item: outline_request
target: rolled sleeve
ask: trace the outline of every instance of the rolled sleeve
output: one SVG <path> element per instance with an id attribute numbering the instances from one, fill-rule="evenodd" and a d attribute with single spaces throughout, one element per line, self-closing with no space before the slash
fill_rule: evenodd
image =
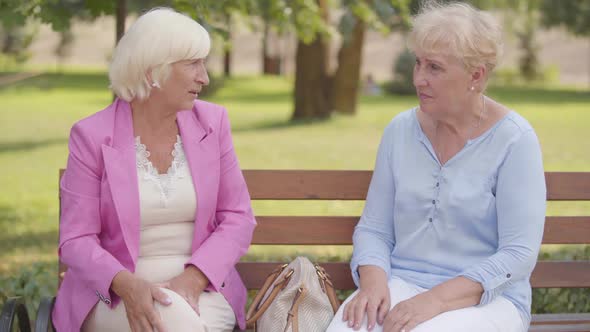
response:
<path id="1" fill-rule="evenodd" d="M 353 254 L 350 265 L 353 279 L 356 285 L 360 286 L 360 279 L 358 271 L 359 266 L 374 265 L 383 269 L 389 279 L 391 275 L 391 256 L 395 243 L 393 216 L 393 208 L 395 192 L 395 188 L 391 165 L 391 134 L 392 126 L 389 125 L 383 136 L 378 150 L 374 172 L 371 180 L 363 213 L 354 231 L 353 238 Z"/>
<path id="2" fill-rule="evenodd" d="M 465 270 L 460 275 L 480 283 L 484 289 L 479 305 L 484 305 L 492 301 L 515 282 L 529 278 L 534 268 L 540 247 L 544 228 L 546 204 L 546 188 L 540 147 L 535 132 L 531 129 L 523 133 L 513 145 L 499 170 L 496 191 L 496 210 L 498 218 L 498 225 L 499 245 L 496 253 L 480 263 Z"/>

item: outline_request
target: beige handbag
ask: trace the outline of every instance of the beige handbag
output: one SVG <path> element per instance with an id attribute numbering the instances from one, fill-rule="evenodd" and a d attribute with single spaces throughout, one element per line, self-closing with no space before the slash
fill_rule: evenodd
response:
<path id="1" fill-rule="evenodd" d="M 265 282 L 253 301 L 247 313 L 247 326 L 259 332 L 325 332 L 340 304 L 329 276 L 321 266 L 312 264 L 306 257 L 297 257 L 293 262 L 280 266 L 268 276 Z"/>

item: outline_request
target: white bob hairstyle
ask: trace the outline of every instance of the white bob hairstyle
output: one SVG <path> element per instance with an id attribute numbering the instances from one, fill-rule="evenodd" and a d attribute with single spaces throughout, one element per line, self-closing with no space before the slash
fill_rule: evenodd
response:
<path id="1" fill-rule="evenodd" d="M 414 51 L 419 49 L 428 53 L 443 54 L 453 56 L 462 61 L 466 68 L 471 71 L 483 64 L 489 73 L 495 68 L 503 52 L 502 28 L 492 15 L 477 9 L 465 3 L 440 4 L 435 1 L 425 1 L 421 10 L 418 15 L 414 17 L 413 26 L 408 39 L 408 47 Z"/>
<path id="2" fill-rule="evenodd" d="M 148 97 L 152 88 L 151 83 L 160 85 L 169 77 L 171 63 L 183 60 L 192 60 L 204 58 L 209 54 L 211 41 L 208 32 L 198 23 L 191 18 L 172 9 L 162 7 L 153 9 L 139 17 L 124 35 L 115 48 L 109 71 L 110 87 L 118 97 L 129 102 L 136 99 L 143 100 Z M 152 82 L 148 80 L 148 73 L 151 77 Z"/>

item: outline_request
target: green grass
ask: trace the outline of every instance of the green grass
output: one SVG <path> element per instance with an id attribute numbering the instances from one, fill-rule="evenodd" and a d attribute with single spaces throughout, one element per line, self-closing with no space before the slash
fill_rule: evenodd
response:
<path id="1" fill-rule="evenodd" d="M 0 275 L 11 276 L 34 262 L 40 262 L 53 269 L 55 265 L 58 223 L 57 170 L 66 166 L 68 130 L 74 122 L 103 108 L 111 102 L 106 73 L 98 71 L 85 71 L 62 74 L 46 74 L 5 87 L 0 87 L 0 221 Z M 331 120 L 314 123 L 290 123 L 289 119 L 292 110 L 291 83 L 288 79 L 271 77 L 239 77 L 225 81 L 225 87 L 209 100 L 227 106 L 232 124 L 234 141 L 242 168 L 279 169 L 371 169 L 382 130 L 394 116 L 416 104 L 415 97 L 382 96 L 361 98 L 358 114 L 353 117 L 335 115 Z M 590 171 L 590 92 L 556 87 L 549 89 L 503 87 L 490 89 L 490 96 L 520 113 L 533 124 L 541 141 L 546 171 Z M 360 214 L 363 202 L 289 202 L 285 203 L 255 202 L 254 207 L 257 215 L 272 214 Z M 247 260 L 291 257 L 295 252 L 308 254 L 327 260 L 350 256 L 350 248 L 332 246 L 325 248 L 252 248 Z M 577 202 L 550 204 L 549 214 L 590 215 L 590 204 Z M 560 249 L 554 246 L 545 250 Z"/>

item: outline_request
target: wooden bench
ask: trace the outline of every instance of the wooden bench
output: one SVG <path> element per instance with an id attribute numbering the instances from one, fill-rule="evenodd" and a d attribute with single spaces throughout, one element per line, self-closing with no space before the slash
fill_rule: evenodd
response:
<path id="1" fill-rule="evenodd" d="M 298 170 L 244 170 L 244 174 L 253 200 L 330 200 L 361 201 L 365 199 L 372 171 L 340 171 L 328 170 L 324 171 Z M 259 245 L 351 245 L 353 229 L 360 217 L 356 216 L 257 216 L 258 225 L 252 243 Z M 530 279 L 533 288 L 590 288 L 590 261 L 539 261 Z M 590 216 L 548 216 L 546 221 L 543 244 L 590 244 Z M 546 198 L 551 201 L 590 201 L 590 172 L 580 173 L 547 172 L 546 177 L 548 193 Z M 534 315 L 530 331 L 590 331 L 590 313 L 582 314 L 550 314 Z M 240 262 L 238 269 L 248 289 L 259 289 L 266 277 L 280 262 Z M 336 288 L 342 290 L 350 290 L 355 288 L 351 276 L 348 262 L 321 263 L 332 277 Z M 46 331 L 50 326 L 49 315 L 53 301 L 46 299 L 39 308 L 35 332 Z M 60 273 L 65 272 L 66 267 L 60 263 Z"/>

